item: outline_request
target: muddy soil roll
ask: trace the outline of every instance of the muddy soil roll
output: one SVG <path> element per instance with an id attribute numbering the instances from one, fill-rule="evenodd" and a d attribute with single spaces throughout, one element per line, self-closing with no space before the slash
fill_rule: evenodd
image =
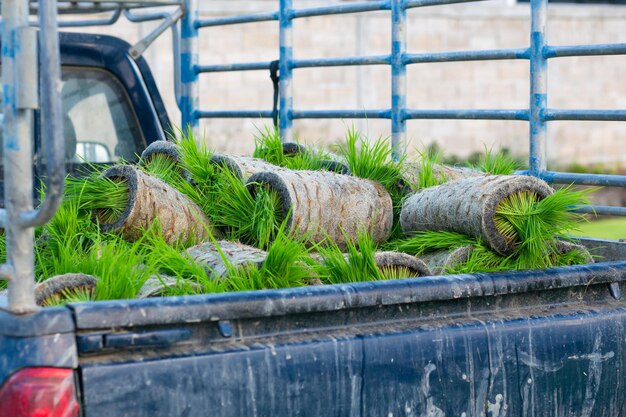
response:
<path id="1" fill-rule="evenodd" d="M 219 154 L 214 154 L 211 160 L 215 164 L 223 166 L 231 171 L 245 183 L 248 179 L 248 178 L 258 172 L 283 170 L 286 169 L 267 162 L 262 159 L 244 156 L 234 156 Z"/>
<path id="2" fill-rule="evenodd" d="M 411 272 L 413 276 L 429 276 L 433 274 L 427 264 L 418 258 L 405 253 L 390 251 L 384 251 L 382 252 L 376 252 L 374 258 L 376 265 L 378 269 L 389 268 L 391 269 L 396 268 L 406 268 Z"/>
<path id="3" fill-rule="evenodd" d="M 129 196 L 127 204 L 121 216 L 115 222 L 109 223 L 102 222 L 96 210 L 93 214 L 94 222 L 99 221 L 100 227 L 104 232 L 117 231 L 126 239 L 130 241 L 138 240 L 149 227 L 157 220 L 160 224 L 162 236 L 169 245 L 178 240 L 186 241 L 194 239 L 201 240 L 207 236 L 207 229 L 210 224 L 208 219 L 196 204 L 179 191 L 163 182 L 129 165 L 117 165 L 106 170 L 102 175 L 113 180 L 123 180 L 129 187 Z"/>
<path id="4" fill-rule="evenodd" d="M 593 257 L 587 248 L 583 245 L 568 241 L 564 240 L 556 240 L 555 246 L 557 251 L 561 254 L 564 254 L 575 251 L 579 251 L 579 253 L 584 264 L 589 264 L 594 263 Z"/>
<path id="5" fill-rule="evenodd" d="M 96 290 L 97 278 L 89 275 L 78 273 L 69 273 L 61 275 L 57 275 L 39 283 L 35 287 L 35 295 L 36 303 L 40 306 L 44 305 L 55 297 L 64 297 L 67 293 L 82 292 L 87 292 L 94 294 Z"/>
<path id="6" fill-rule="evenodd" d="M 490 246 L 495 251 L 503 255 L 508 255 L 514 251 L 516 242 L 508 239 L 497 230 L 493 220 L 497 207 L 502 200 L 513 194 L 523 192 L 534 192 L 541 200 L 554 192 L 544 181 L 534 177 L 511 175 L 502 176 L 498 175 L 487 175 L 460 179 L 422 190 L 408 198 L 404 203 L 401 211 L 400 222 L 404 234 L 417 231 L 453 231 L 476 237 L 482 237 Z"/>
<path id="7" fill-rule="evenodd" d="M 465 167 L 451 166 L 440 164 L 434 164 L 432 168 L 434 176 L 442 180 L 442 182 L 446 182 L 466 178 L 481 176 L 486 176 L 487 174 L 481 171 L 471 168 Z M 404 175 L 404 180 L 410 184 L 418 184 L 422 169 L 421 163 L 407 163 L 404 167 L 405 170 Z"/>
<path id="8" fill-rule="evenodd" d="M 283 170 L 271 172 L 260 172 L 250 177 L 247 186 L 253 196 L 260 185 L 276 191 L 281 201 L 283 217 L 289 215 L 286 228 L 313 243 L 320 243 L 327 237 L 344 248 L 348 239 L 356 242 L 359 231 L 367 232 L 377 244 L 383 242 L 389 237 L 393 221 L 393 210 L 391 196 L 381 184 L 368 180 L 324 171 L 295 171 Z"/>
<path id="9" fill-rule="evenodd" d="M 267 256 L 266 252 L 260 249 L 237 242 L 227 241 L 218 241 L 217 243 L 225 258 L 234 266 L 244 266 L 248 265 L 260 268 L 263 264 Z M 227 274 L 227 267 L 222 257 L 214 243 L 210 242 L 205 242 L 187 249 L 186 252 L 196 263 L 203 266 L 209 275 L 220 277 L 225 277 Z"/>
<path id="10" fill-rule="evenodd" d="M 328 158 L 320 160 L 320 170 L 330 171 L 346 175 L 351 175 L 351 171 L 349 167 L 338 154 L 327 154 Z M 309 147 L 296 143 L 287 142 L 283 144 L 283 153 L 287 156 L 293 156 L 302 153 L 313 153 L 316 152 Z"/>
<path id="11" fill-rule="evenodd" d="M 151 143 L 142 153 L 140 159 L 141 165 L 145 165 L 153 156 L 158 155 L 163 155 L 167 157 L 171 160 L 176 163 L 180 163 L 180 150 L 178 146 L 174 143 L 170 141 L 164 140 L 159 140 Z"/>
<path id="12" fill-rule="evenodd" d="M 420 255 L 420 259 L 430 268 L 434 275 L 442 275 L 464 263 L 467 262 L 473 250 L 473 246 L 469 245 L 468 246 L 464 246 L 450 250 L 436 251 Z"/>
<path id="13" fill-rule="evenodd" d="M 158 297 L 163 295 L 167 289 L 187 285 L 197 290 L 201 290 L 202 288 L 198 283 L 191 281 L 164 275 L 152 276 L 146 280 L 137 294 L 137 298 L 145 298 Z"/>

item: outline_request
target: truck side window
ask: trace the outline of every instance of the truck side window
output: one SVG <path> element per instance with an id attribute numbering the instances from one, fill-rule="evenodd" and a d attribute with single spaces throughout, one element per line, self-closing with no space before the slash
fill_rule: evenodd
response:
<path id="1" fill-rule="evenodd" d="M 64 67 L 62 74 L 62 98 L 64 118 L 64 134 L 66 141 L 66 162 L 110 163 L 122 161 L 136 161 L 138 149 L 137 144 L 143 141 L 141 130 L 123 87 L 111 74 L 105 71 L 89 68 Z"/>

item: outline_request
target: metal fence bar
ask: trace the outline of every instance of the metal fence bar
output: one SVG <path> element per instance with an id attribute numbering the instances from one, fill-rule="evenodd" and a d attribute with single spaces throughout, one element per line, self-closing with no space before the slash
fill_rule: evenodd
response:
<path id="1" fill-rule="evenodd" d="M 37 100 L 37 74 L 31 70 L 37 69 L 37 37 L 35 28 L 29 27 L 29 12 L 27 0 L 2 0 L 1 13 L 3 17 L 2 38 L 3 141 L 4 186 L 5 200 L 6 262 L 0 270 L 3 279 L 8 279 L 8 297 L 10 310 L 16 313 L 26 313 L 36 310 L 34 291 L 34 229 L 21 225 L 20 216 L 24 211 L 33 209 L 32 155 L 33 115 Z M 19 91 L 22 86 L 24 91 Z"/>
<path id="2" fill-rule="evenodd" d="M 546 109 L 543 113 L 541 117 L 543 121 L 560 121 L 564 120 L 587 121 L 626 121 L 626 110 L 602 110 L 590 109 L 586 110 L 576 109 Z"/>
<path id="3" fill-rule="evenodd" d="M 485 0 L 405 0 L 403 8 L 407 9 L 421 7 L 434 6 L 455 4 L 462 3 L 468 3 L 472 2 L 487 1 Z"/>
<path id="4" fill-rule="evenodd" d="M 416 119 L 454 119 L 477 120 L 514 120 L 529 121 L 529 111 L 525 109 L 501 110 L 479 109 L 474 110 L 456 109 L 431 110 L 429 109 L 419 110 L 415 109 L 408 109 L 403 111 L 403 120 Z"/>
<path id="5" fill-rule="evenodd" d="M 574 211 L 578 213 L 591 214 L 601 215 L 618 216 L 626 216 L 626 207 L 610 206 L 599 206 L 590 205 L 584 206 L 577 207 Z"/>
<path id="6" fill-rule="evenodd" d="M 478 50 L 472 51 L 457 51 L 430 53 L 414 54 L 405 54 L 403 58 L 404 64 L 435 63 L 440 62 L 475 61 L 486 60 L 505 60 L 526 59 L 530 59 L 530 50 L 527 48 L 521 48 L 517 49 Z"/>
<path id="7" fill-rule="evenodd" d="M 368 109 L 364 110 L 319 110 L 293 111 L 290 116 L 294 119 L 336 119 L 340 118 L 353 119 L 391 119 L 391 111 L 388 109 L 380 109 L 376 110 Z"/>
<path id="8" fill-rule="evenodd" d="M 292 72 L 291 66 L 293 57 L 293 32 L 291 15 L 292 9 L 292 0 L 280 0 L 280 7 L 279 16 L 280 20 L 279 35 L 280 54 L 279 59 L 279 72 L 280 76 L 279 85 L 280 101 L 279 112 L 279 127 L 281 140 L 284 142 L 293 142 L 293 122 L 290 116 L 293 106 L 293 95 Z"/>
<path id="9" fill-rule="evenodd" d="M 250 23 L 270 21 L 274 21 L 279 20 L 279 13 L 275 12 L 268 13 L 262 13 L 237 16 L 231 16 L 216 18 L 198 20 L 194 23 L 194 27 L 197 29 L 205 27 L 222 26 L 228 25 Z"/>
<path id="10" fill-rule="evenodd" d="M 531 0 L 531 5 L 530 72 L 531 76 L 530 85 L 530 133 L 529 156 L 529 167 L 531 175 L 538 176 L 541 172 L 546 170 L 547 148 L 547 126 L 541 115 L 547 104 L 547 61 L 542 54 L 545 46 L 548 0 Z"/>
<path id="11" fill-rule="evenodd" d="M 292 61 L 292 69 L 301 68 L 323 67 L 346 66 L 369 65 L 390 65 L 391 61 L 391 55 L 377 55 L 375 56 L 358 56 L 350 57 L 328 58 L 306 59 Z"/>
<path id="12" fill-rule="evenodd" d="M 205 118 L 272 118 L 272 110 L 198 110 L 194 112 L 194 116 L 196 119 Z"/>
<path id="13" fill-rule="evenodd" d="M 266 62 L 259 62 L 241 63 L 231 64 L 209 65 L 199 65 L 195 66 L 195 70 L 196 74 L 205 73 L 225 72 L 240 71 L 265 70 L 269 70 L 270 66 L 270 61 Z"/>
<path id="14" fill-rule="evenodd" d="M 348 4 L 344 4 L 311 8 L 292 10 L 290 13 L 290 18 L 294 19 L 299 18 L 319 16 L 328 15 L 347 14 L 374 11 L 390 10 L 391 6 L 394 0 L 376 0 L 372 1 Z"/>
<path id="15" fill-rule="evenodd" d="M 556 46 L 545 46 L 543 53 L 544 57 L 549 59 L 552 58 L 566 57 L 585 56 L 612 55 L 619 55 L 626 54 L 626 43 L 621 43 L 619 44 L 606 44 L 584 45 Z"/>
<path id="16" fill-rule="evenodd" d="M 179 106 L 181 110 L 182 122 L 182 130 L 191 129 L 195 137 L 198 137 L 199 120 L 195 117 L 195 113 L 199 106 L 199 92 L 198 75 L 195 68 L 198 64 L 198 30 L 196 24 L 198 17 L 198 0 L 185 0 L 185 8 L 186 12 L 181 21 L 181 94 Z"/>
<path id="17" fill-rule="evenodd" d="M 544 180 L 551 183 L 564 184 L 592 185 L 597 186 L 626 186 L 626 175 L 591 174 L 583 173 L 573 173 L 550 171 L 545 171 L 539 176 Z"/>
<path id="18" fill-rule="evenodd" d="M 391 115 L 392 133 L 391 137 L 392 155 L 394 159 L 398 159 L 405 154 L 406 140 L 406 120 L 403 113 L 406 106 L 406 67 L 403 61 L 403 57 L 406 52 L 406 10 L 402 1 L 392 1 L 391 8 L 391 19 L 392 23 L 391 34 L 392 47 L 391 56 L 391 76 L 392 80 L 391 84 Z"/>

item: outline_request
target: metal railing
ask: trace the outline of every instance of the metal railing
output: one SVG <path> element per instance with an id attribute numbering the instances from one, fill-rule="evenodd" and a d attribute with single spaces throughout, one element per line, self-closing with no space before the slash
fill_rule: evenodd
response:
<path id="1" fill-rule="evenodd" d="M 280 88 L 279 125 L 281 137 L 284 141 L 293 141 L 293 121 L 298 119 L 345 118 L 387 119 L 391 121 L 392 143 L 396 157 L 405 150 L 406 127 L 407 121 L 417 119 L 520 120 L 529 122 L 529 170 L 525 172 L 553 183 L 616 186 L 626 186 L 626 175 L 579 174 L 551 171 L 546 168 L 547 123 L 552 121 L 571 120 L 626 121 L 626 110 L 564 110 L 547 108 L 547 69 L 549 60 L 561 57 L 626 54 L 626 44 L 550 46 L 546 41 L 546 31 L 548 0 L 530 0 L 531 22 L 530 44 L 529 48 L 456 51 L 414 54 L 406 52 L 406 10 L 413 8 L 483 1 L 479 0 L 380 0 L 338 4 L 322 7 L 294 9 L 291 0 L 279 0 L 279 10 L 275 12 L 202 19 L 198 17 L 198 0 L 186 0 L 186 7 L 189 12 L 182 23 L 183 66 L 181 70 L 183 86 L 181 104 L 183 126 L 198 127 L 200 118 L 223 118 L 272 117 L 272 110 L 201 110 L 198 105 L 198 79 L 200 74 L 235 71 L 268 70 L 271 62 L 254 62 L 217 65 L 199 65 L 198 60 L 198 33 L 200 28 L 268 21 L 279 21 L 279 54 Z M 406 65 L 445 62 L 482 61 L 484 60 L 528 60 L 530 64 L 530 86 L 529 107 L 524 109 L 425 109 L 410 109 L 406 107 Z M 392 67 L 390 107 L 383 109 L 333 110 L 302 110 L 293 108 L 292 76 L 295 69 L 306 68 L 357 65 L 384 65 Z M 364 12 L 369 11 L 391 11 L 391 53 L 387 55 L 355 56 L 336 58 L 294 59 L 292 26 L 298 18 Z M 579 211 L 611 215 L 626 215 L 626 207 L 588 206 Z"/>
<path id="2" fill-rule="evenodd" d="M 136 59 L 166 28 L 173 27 L 174 49 L 176 55 L 179 38 L 176 23 L 183 13 L 180 0 L 94 0 L 90 1 L 68 0 L 51 1 L 1 0 L 2 30 L 2 79 L 3 105 L 0 119 L 3 131 L 3 152 L 5 208 L 0 210 L 0 226 L 6 233 L 6 262 L 0 266 L 0 279 L 8 281 L 8 308 L 15 313 L 27 313 L 36 310 L 34 286 L 34 228 L 44 224 L 53 217 L 62 199 L 65 176 L 65 142 L 62 135 L 61 74 L 58 26 L 108 25 L 114 23 L 122 13 L 131 21 L 163 20 L 161 24 L 128 51 Z M 45 176 L 45 197 L 38 208 L 33 208 L 33 151 L 32 146 L 34 114 L 39 109 L 42 150 L 47 162 Z M 77 21 L 59 21 L 58 12 L 87 13 L 112 11 L 112 15 L 104 19 L 89 18 Z M 130 12 L 130 8 L 147 8 L 167 5 L 180 6 L 176 11 L 135 15 Z M 38 20 L 30 20 L 30 14 L 38 14 Z"/>

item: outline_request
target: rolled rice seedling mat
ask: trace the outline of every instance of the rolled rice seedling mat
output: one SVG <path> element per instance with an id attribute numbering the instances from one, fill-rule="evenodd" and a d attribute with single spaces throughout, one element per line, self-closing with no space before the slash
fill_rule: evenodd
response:
<path id="1" fill-rule="evenodd" d="M 261 159 L 257 158 L 242 156 L 233 156 L 218 154 L 214 154 L 211 160 L 215 164 L 223 166 L 230 170 L 245 183 L 254 173 L 262 172 L 283 170 L 287 169 L 269 163 Z"/>
<path id="2" fill-rule="evenodd" d="M 56 299 L 63 299 L 69 294 L 80 292 L 87 292 L 94 295 L 98 279 L 90 275 L 78 273 L 68 273 L 61 275 L 57 275 L 39 283 L 35 287 L 35 295 L 36 303 L 40 306 L 49 304 Z"/>
<path id="3" fill-rule="evenodd" d="M 406 271 L 408 276 L 412 277 L 423 276 L 429 276 L 433 274 L 430 268 L 422 259 L 405 253 L 392 251 L 383 251 L 374 253 L 374 261 L 381 274 L 387 272 L 397 276 L 399 272 Z M 321 264 L 325 261 L 323 257 L 320 253 L 311 253 L 310 256 L 317 262 Z M 344 258 L 348 263 L 350 258 L 349 254 L 343 253 Z"/>
<path id="4" fill-rule="evenodd" d="M 443 180 L 441 182 L 446 182 L 460 179 L 488 175 L 485 173 L 475 169 L 464 167 L 451 166 L 440 164 L 432 164 L 433 177 Z M 405 165 L 405 181 L 411 184 L 417 184 L 422 171 L 422 165 L 418 163 L 409 163 Z"/>
<path id="5" fill-rule="evenodd" d="M 176 163 L 180 163 L 180 151 L 179 146 L 172 142 L 164 140 L 160 140 L 151 143 L 142 153 L 140 159 L 141 165 L 145 165 L 153 156 L 158 155 L 162 155 L 166 156 L 174 162 Z"/>
<path id="6" fill-rule="evenodd" d="M 218 241 L 217 243 L 222 253 L 229 263 L 234 267 L 243 266 L 253 266 L 261 268 L 267 256 L 267 252 L 257 248 L 236 242 L 228 241 Z M 219 277 L 223 277 L 227 276 L 228 268 L 214 243 L 210 242 L 205 242 L 187 249 L 186 252 L 196 263 L 203 266 L 209 275 L 213 275 Z"/>
<path id="7" fill-rule="evenodd" d="M 585 246 L 571 242 L 563 240 L 557 240 L 555 244 L 557 250 L 560 254 L 564 254 L 569 253 L 574 251 L 578 251 L 582 260 L 584 264 L 589 264 L 594 263 L 593 257 L 589 251 Z"/>
<path id="8" fill-rule="evenodd" d="M 427 253 L 420 255 L 420 259 L 428 266 L 434 275 L 442 275 L 447 273 L 447 271 L 452 270 L 464 263 L 467 262 L 473 250 L 473 246 L 469 245 L 468 246 L 464 246 L 450 250 L 446 250 Z"/>
<path id="9" fill-rule="evenodd" d="M 376 265 L 383 275 L 390 272 L 393 275 L 397 275 L 398 278 L 404 278 L 401 276 L 403 271 L 407 271 L 410 277 L 427 276 L 433 275 L 427 264 L 423 260 L 405 253 L 390 251 L 384 251 L 382 252 L 376 252 L 374 258 Z"/>
<path id="10" fill-rule="evenodd" d="M 499 232 L 494 222 L 494 216 L 500 202 L 513 194 L 527 192 L 534 193 L 540 200 L 552 194 L 553 190 L 543 181 L 534 177 L 511 175 L 501 176 L 491 175 L 460 179 L 422 190 L 408 198 L 403 204 L 400 217 L 400 223 L 404 234 L 419 231 L 453 231 L 484 239 L 494 251 L 506 256 L 515 250 L 517 242 Z"/>
<path id="11" fill-rule="evenodd" d="M 390 234 L 393 223 L 393 209 L 391 197 L 385 188 L 380 184 L 369 180 L 323 171 L 296 171 L 282 170 L 271 172 L 260 172 L 248 178 L 247 187 L 254 196 L 258 187 L 265 186 L 277 193 L 282 203 L 282 213 L 290 215 L 286 220 L 286 229 L 305 239 L 311 243 L 319 243 L 328 238 L 342 248 L 346 247 L 347 240 L 356 241 L 360 232 L 366 232 L 376 244 L 386 241 Z"/>
<path id="12" fill-rule="evenodd" d="M 331 154 L 326 154 L 330 157 L 327 159 L 322 159 L 320 162 L 320 169 L 346 175 L 350 175 L 351 173 L 349 166 L 343 160 L 339 155 Z M 311 153 L 315 152 L 308 147 L 297 143 L 288 142 L 283 144 L 283 153 L 287 156 L 291 156 L 303 153 Z"/>
<path id="13" fill-rule="evenodd" d="M 160 277 L 152 276 L 147 279 L 137 294 L 137 298 L 148 298 L 162 296 L 168 288 L 173 288 L 181 286 L 183 280 L 174 277 L 161 275 Z M 201 290 L 201 284 L 186 280 L 186 284 L 197 290 Z"/>
<path id="14" fill-rule="evenodd" d="M 119 180 L 125 182 L 128 186 L 129 192 L 127 204 L 119 218 L 111 223 L 102 222 L 96 209 L 93 214 L 93 222 L 99 222 L 101 230 L 105 232 L 118 231 L 126 240 L 135 241 L 142 237 L 145 230 L 151 227 L 156 220 L 160 224 L 162 237 L 169 244 L 179 241 L 201 240 L 207 237 L 207 230 L 210 226 L 210 222 L 199 207 L 182 193 L 163 182 L 129 165 L 117 165 L 106 170 L 102 175 L 113 180 Z"/>

